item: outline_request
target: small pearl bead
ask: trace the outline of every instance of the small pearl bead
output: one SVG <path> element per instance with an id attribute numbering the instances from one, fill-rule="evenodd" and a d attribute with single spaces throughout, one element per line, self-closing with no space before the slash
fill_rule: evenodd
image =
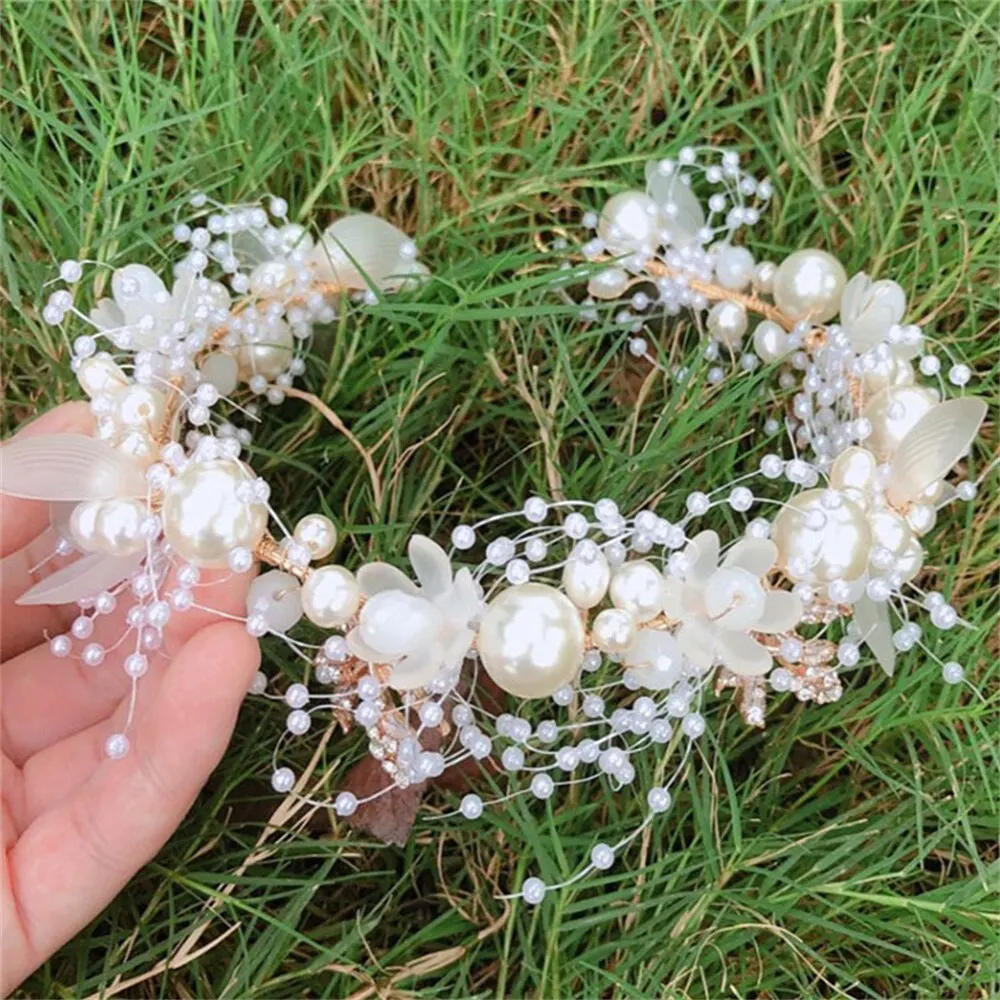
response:
<path id="1" fill-rule="evenodd" d="M 72 641 L 67 635 L 59 635 L 50 640 L 49 646 L 51 654 L 55 657 L 60 658 L 64 658 L 68 656 L 72 648 Z"/>
<path id="2" fill-rule="evenodd" d="M 344 817 L 353 815 L 358 807 L 358 801 L 356 797 L 353 793 L 344 791 L 340 793 L 337 797 L 334 804 L 334 808 L 338 816 Z"/>
<path id="3" fill-rule="evenodd" d="M 536 798 L 544 800 L 549 798 L 553 794 L 554 788 L 554 783 L 551 777 L 545 773 L 536 773 L 532 779 L 530 787 L 532 793 Z"/>
<path id="4" fill-rule="evenodd" d="M 289 732 L 295 735 L 302 735 L 309 730 L 311 723 L 311 719 L 308 713 L 302 710 L 298 709 L 289 713 L 286 720 L 286 726 Z"/>
<path id="5" fill-rule="evenodd" d="M 534 877 L 530 877 L 523 883 L 521 893 L 523 899 L 528 905 L 535 906 L 542 902 L 546 893 L 546 885 L 540 878 Z"/>
<path id="6" fill-rule="evenodd" d="M 124 668 L 126 673 L 131 677 L 136 679 L 143 676 L 148 671 L 148 658 L 143 654 L 139 652 L 135 652 L 126 657 L 124 664 Z"/>
<path id="7" fill-rule="evenodd" d="M 106 756 L 110 759 L 115 760 L 119 760 L 125 757 L 129 753 L 130 743 L 127 736 L 123 733 L 118 733 L 110 735 L 105 741 L 104 748 Z"/>
<path id="8" fill-rule="evenodd" d="M 273 789 L 280 794 L 284 794 L 290 791 L 294 787 L 295 779 L 294 771 L 287 767 L 281 767 L 274 771 L 271 778 L 271 784 Z"/>
<path id="9" fill-rule="evenodd" d="M 670 807 L 672 800 L 670 793 L 666 788 L 660 787 L 652 787 L 647 794 L 647 803 L 651 811 L 655 813 L 662 813 L 667 811 Z"/>
<path id="10" fill-rule="evenodd" d="M 473 820 L 480 818 L 483 812 L 483 804 L 479 795 L 471 793 L 464 796 L 460 805 L 460 810 L 462 814 L 466 819 Z"/>
<path id="11" fill-rule="evenodd" d="M 303 709 L 308 703 L 310 698 L 308 689 L 305 684 L 295 683 L 288 688 L 285 695 L 285 701 L 288 706 L 293 709 Z"/>
<path id="12" fill-rule="evenodd" d="M 92 667 L 100 666 L 103 662 L 105 657 L 105 649 L 101 644 L 94 642 L 86 645 L 82 652 L 82 660 L 85 665 Z"/>
<path id="13" fill-rule="evenodd" d="M 964 671 L 962 666 L 953 660 L 943 665 L 942 674 L 943 680 L 950 685 L 954 685 L 960 683 L 964 677 Z"/>
<path id="14" fill-rule="evenodd" d="M 591 862 L 596 869 L 601 870 L 605 870 L 609 869 L 613 866 L 615 859 L 615 852 L 610 846 L 604 843 L 599 843 L 591 850 Z"/>

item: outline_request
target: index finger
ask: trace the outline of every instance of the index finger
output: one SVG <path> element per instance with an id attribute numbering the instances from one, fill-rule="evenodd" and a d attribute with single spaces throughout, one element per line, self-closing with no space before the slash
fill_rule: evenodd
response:
<path id="1" fill-rule="evenodd" d="M 49 526 L 49 505 L 44 502 L 3 495 L 3 449 L 0 447 L 0 557 L 4 557 L 3 574 L 5 581 L 11 568 L 6 562 L 6 558 L 26 546 Z M 94 419 L 86 402 L 70 402 L 59 406 L 19 429 L 14 436 L 19 439 L 39 434 L 64 433 L 90 434 L 94 428 Z M 25 577 L 25 590 L 30 584 L 30 579 Z"/>

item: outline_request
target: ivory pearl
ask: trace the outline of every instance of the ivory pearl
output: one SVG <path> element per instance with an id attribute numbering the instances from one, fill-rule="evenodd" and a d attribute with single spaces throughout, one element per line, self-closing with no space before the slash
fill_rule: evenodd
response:
<path id="1" fill-rule="evenodd" d="M 773 296 L 776 304 L 792 321 L 809 320 L 816 322 L 826 322 L 836 316 L 847 277 L 844 268 L 831 254 L 819 249 L 803 249 L 790 254 L 778 267 L 773 280 Z"/>
<path id="2" fill-rule="evenodd" d="M 715 271 L 717 283 L 725 288 L 736 291 L 741 291 L 749 285 L 754 276 L 755 268 L 755 262 L 751 253 L 744 247 L 723 246 L 719 251 L 715 261 Z"/>
<path id="3" fill-rule="evenodd" d="M 88 396 L 92 398 L 104 394 L 113 394 L 129 384 L 127 376 L 105 351 L 81 361 L 77 373 L 77 379 Z"/>
<path id="4" fill-rule="evenodd" d="M 627 290 L 629 279 L 628 274 L 620 268 L 607 268 L 592 276 L 588 283 L 588 294 L 596 299 L 607 300 L 619 298 Z"/>
<path id="5" fill-rule="evenodd" d="M 622 253 L 640 251 L 650 252 L 659 243 L 660 213 L 655 201 L 643 192 L 627 191 L 612 197 L 605 205 L 598 222 L 598 235 L 612 253 Z"/>
<path id="6" fill-rule="evenodd" d="M 843 497 L 838 507 L 828 508 L 822 502 L 825 489 L 810 489 L 799 494 L 788 502 L 773 521 L 771 537 L 778 549 L 777 565 L 792 581 L 819 584 L 838 580 L 853 581 L 865 571 L 872 543 L 871 532 L 865 513 L 849 500 Z M 811 524 L 817 519 L 821 521 L 821 527 L 811 527 L 806 523 L 808 515 Z"/>
<path id="7" fill-rule="evenodd" d="M 753 336 L 753 343 L 756 354 L 765 362 L 774 362 L 779 360 L 788 353 L 788 337 L 786 331 L 778 324 L 770 320 L 764 320 L 756 326 Z"/>
<path id="8" fill-rule="evenodd" d="M 871 422 L 871 432 L 865 443 L 881 462 L 890 461 L 903 439 L 922 417 L 937 404 L 937 397 L 931 390 L 916 386 L 888 387 L 876 394 L 867 405 L 862 415 Z"/>
<path id="9" fill-rule="evenodd" d="M 248 381 L 255 373 L 270 378 L 276 377 L 286 369 L 292 357 L 293 336 L 290 328 L 284 321 L 278 320 L 263 326 L 259 326 L 251 332 L 242 334 L 242 342 L 236 353 L 240 378 Z"/>
<path id="10" fill-rule="evenodd" d="M 896 555 L 902 552 L 913 538 L 912 530 L 904 518 L 889 509 L 883 508 L 872 511 L 869 515 L 869 523 L 872 533 L 873 544 L 882 546 Z"/>
<path id="11" fill-rule="evenodd" d="M 128 428 L 140 428 L 146 431 L 158 429 L 166 414 L 166 399 L 163 392 L 150 386 L 132 384 L 119 391 L 115 397 L 115 421 Z"/>
<path id="12" fill-rule="evenodd" d="M 576 676 L 583 659 L 585 634 L 578 610 L 564 594 L 547 584 L 528 583 L 511 587 L 501 592 L 489 605 L 479 627 L 478 651 L 484 669 L 502 690 L 524 699 L 548 697 Z"/>
<path id="13" fill-rule="evenodd" d="M 591 609 L 601 602 L 607 592 L 611 577 L 611 571 L 606 556 L 598 549 L 589 558 L 576 552 L 571 554 L 564 568 L 562 576 L 563 589 L 573 604 L 582 609 Z"/>
<path id="14" fill-rule="evenodd" d="M 148 512 L 145 504 L 135 500 L 123 500 L 113 499 L 100 504 L 95 523 L 94 542 L 98 550 L 115 557 L 124 557 L 143 550 L 146 546 L 146 541 L 140 533 L 141 524 Z"/>
<path id="15" fill-rule="evenodd" d="M 215 386 L 220 396 L 225 397 L 232 395 L 238 385 L 239 367 L 236 358 L 223 351 L 214 351 L 206 356 L 199 367 L 203 379 Z"/>
<path id="16" fill-rule="evenodd" d="M 837 489 L 849 488 L 864 491 L 868 490 L 873 484 L 878 463 L 872 453 L 865 448 L 855 447 L 848 447 L 835 459 L 830 472 L 830 481 L 832 486 Z"/>
<path id="17" fill-rule="evenodd" d="M 250 275 L 249 284 L 249 289 L 252 294 L 264 298 L 272 296 L 284 285 L 293 280 L 294 272 L 284 261 L 272 260 L 259 264 Z"/>
<path id="18" fill-rule="evenodd" d="M 727 345 L 734 348 L 738 346 L 746 332 L 748 325 L 747 313 L 743 306 L 738 303 L 729 301 L 723 301 L 715 304 L 708 313 L 706 323 L 708 331 L 715 337 Z"/>
<path id="19" fill-rule="evenodd" d="M 300 583 L 293 575 L 279 570 L 271 570 L 257 577 L 250 585 L 247 596 L 247 615 L 258 613 L 263 615 L 271 632 L 281 634 L 285 633 L 299 621 L 303 614 L 303 607 Z"/>
<path id="20" fill-rule="evenodd" d="M 753 280 L 754 288 L 758 293 L 768 295 L 772 293 L 774 277 L 778 268 L 772 261 L 762 261 L 756 267 Z"/>
<path id="21" fill-rule="evenodd" d="M 264 505 L 243 500 L 238 495 L 238 487 L 248 479 L 248 475 L 239 463 L 223 460 L 192 462 L 177 474 L 168 485 L 161 512 L 165 537 L 180 557 L 201 568 L 222 568 L 227 566 L 230 552 L 237 548 L 253 549 L 264 533 L 267 523 L 267 510 Z"/>
<path id="22" fill-rule="evenodd" d="M 353 574 L 342 566 L 333 565 L 314 568 L 302 588 L 302 604 L 305 615 L 316 625 L 326 628 L 342 626 L 357 613 L 361 598 L 360 588 Z"/>
<path id="23" fill-rule="evenodd" d="M 86 552 L 97 551 L 96 534 L 96 521 L 102 502 L 98 501 L 84 501 L 75 506 L 70 516 L 69 527 L 71 538 L 79 549 Z"/>
<path id="24" fill-rule="evenodd" d="M 322 514 L 314 513 L 305 516 L 299 520 L 294 529 L 293 534 L 294 539 L 308 549 L 313 559 L 322 559 L 329 555 L 334 549 L 337 539 L 337 532 L 334 524 L 331 519 Z"/>
<path id="25" fill-rule="evenodd" d="M 643 622 L 651 619 L 663 611 L 665 583 L 663 576 L 649 561 L 637 560 L 626 563 L 613 574 L 610 585 L 610 595 L 612 603 L 618 608 L 630 612 L 637 622 Z"/>
<path id="26" fill-rule="evenodd" d="M 923 547 L 916 538 L 912 538 L 897 556 L 895 567 L 902 575 L 904 582 L 908 582 L 915 578 L 922 567 L 925 553 Z"/>
<path id="27" fill-rule="evenodd" d="M 592 640 L 596 648 L 606 653 L 623 653 L 630 649 L 636 640 L 637 632 L 635 619 L 629 612 L 616 608 L 600 611 L 592 623 L 591 632 Z"/>
<path id="28" fill-rule="evenodd" d="M 916 535 L 921 536 L 930 531 L 936 523 L 937 517 L 936 509 L 929 505 L 919 504 L 911 507 L 906 516 L 907 523 Z"/>

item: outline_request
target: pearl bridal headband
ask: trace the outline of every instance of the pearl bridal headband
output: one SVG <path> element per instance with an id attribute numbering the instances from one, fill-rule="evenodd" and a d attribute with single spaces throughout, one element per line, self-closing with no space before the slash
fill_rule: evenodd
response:
<path id="1" fill-rule="evenodd" d="M 967 627 L 943 594 L 920 589 L 926 539 L 943 505 L 975 498 L 977 482 L 946 479 L 969 450 L 987 411 L 984 401 L 964 393 L 972 372 L 906 317 L 906 293 L 896 281 L 848 274 L 834 256 L 819 248 L 799 249 L 776 263 L 758 259 L 748 242 L 772 187 L 744 172 L 736 152 L 687 147 L 646 167 L 646 189 L 622 192 L 582 220 L 592 234 L 556 278 L 562 295 L 578 283 L 579 318 L 592 322 L 608 311 L 634 354 L 679 380 L 692 373 L 661 362 L 653 331 L 667 317 L 685 312 L 703 334 L 709 384 L 725 379 L 728 360 L 740 371 L 772 364 L 778 385 L 792 394 L 789 410 L 767 429 L 787 428 L 789 451 L 766 453 L 758 468 L 664 501 L 659 510 L 621 511 L 613 498 L 525 499 L 521 508 L 455 526 L 446 540 L 414 535 L 399 563 L 331 564 L 339 536 L 330 518 L 314 512 L 286 531 L 245 455 L 251 439 L 238 414 L 258 416 L 254 396 L 278 405 L 305 369 L 302 353 L 314 327 L 392 294 L 406 294 L 429 278 L 409 237 L 373 215 L 348 215 L 315 239 L 288 221 L 283 200 L 226 207 L 195 194 L 196 225 L 177 224 L 172 235 L 185 250 L 169 285 L 146 266 L 133 262 L 110 271 L 111 297 L 81 307 L 74 292 L 89 262 L 65 261 L 43 312 L 46 323 L 75 325 L 72 367 L 96 417 L 96 435 L 51 434 L 15 440 L 3 447 L 3 492 L 50 502 L 61 566 L 22 596 L 22 603 L 79 603 L 69 634 L 51 637 L 51 652 L 99 669 L 109 649 L 92 640 L 95 619 L 127 603 L 124 668 L 137 685 L 172 616 L 211 606 L 211 578 L 270 566 L 250 583 L 244 622 L 251 636 L 275 635 L 294 652 L 302 677 L 280 692 L 260 673 L 252 689 L 287 704 L 270 779 L 275 792 L 325 804 L 347 819 L 406 788 L 416 800 L 428 781 L 467 761 L 481 762 L 492 793 L 464 793 L 458 812 L 469 821 L 517 797 L 545 800 L 590 783 L 600 795 L 640 798 L 644 816 L 623 840 L 596 843 L 571 877 L 549 887 L 535 874 L 510 890 L 529 904 L 614 863 L 671 803 L 672 791 L 706 728 L 705 704 L 731 688 L 746 724 L 762 728 L 772 693 L 822 705 L 838 699 L 850 672 L 872 659 L 891 676 L 899 654 L 914 650 L 950 684 L 963 682 L 963 666 L 938 659 L 927 631 Z M 283 762 L 285 748 L 322 719 L 362 735 L 380 781 L 313 800 L 305 779 Z M 634 761 L 642 753 L 658 759 L 659 784 L 639 789 Z M 128 753 L 131 716 L 104 744 L 111 759 Z"/>

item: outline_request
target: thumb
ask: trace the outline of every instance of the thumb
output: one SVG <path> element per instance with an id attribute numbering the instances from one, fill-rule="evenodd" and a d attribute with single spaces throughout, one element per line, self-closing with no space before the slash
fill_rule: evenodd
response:
<path id="1" fill-rule="evenodd" d="M 141 866 L 153 857 L 177 827 L 227 747 L 241 703 L 259 661 L 259 647 L 242 626 L 227 621 L 201 629 L 181 648 L 156 691 L 146 698 L 147 710 L 136 717 L 132 750 L 122 761 L 104 760 L 77 792 L 31 824 L 6 858 L 4 877 L 4 918 L 19 922 L 25 955 L 4 955 L 4 978 L 9 988 L 99 913 Z"/>

